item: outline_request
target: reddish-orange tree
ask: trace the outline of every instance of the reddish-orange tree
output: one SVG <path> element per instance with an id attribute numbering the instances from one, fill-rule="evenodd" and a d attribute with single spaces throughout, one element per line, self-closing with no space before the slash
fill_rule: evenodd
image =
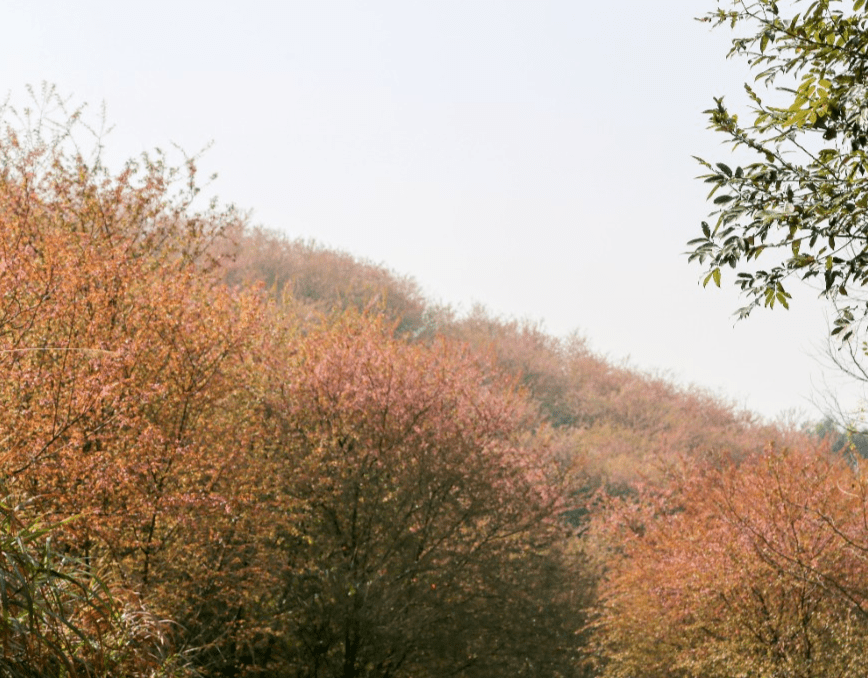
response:
<path id="1" fill-rule="evenodd" d="M 622 503 L 610 516 L 615 548 L 604 583 L 596 626 L 596 641 L 605 676 L 684 676 L 783 675 L 804 678 L 863 675 L 868 667 L 868 521 L 868 484 L 861 473 L 822 451 L 770 451 L 737 465 L 696 473 L 681 479 L 673 491 L 648 493 L 637 503 Z"/>
<path id="2" fill-rule="evenodd" d="M 351 313 L 305 333 L 272 358 L 274 381 L 263 404 L 273 440 L 262 461 L 272 470 L 263 503 L 274 502 L 269 549 L 283 566 L 278 586 L 263 607 L 273 616 L 271 641 L 260 643 L 258 663 L 299 676 L 390 676 L 555 675 L 556 670 L 570 671 L 577 620 L 567 615 L 569 583 L 558 547 L 565 535 L 557 514 L 562 509 L 559 471 L 549 461 L 543 434 L 531 439 L 527 431 L 528 407 L 507 382 L 456 344 L 438 341 L 432 345 L 410 344 L 395 337 L 391 324 Z"/>
<path id="3" fill-rule="evenodd" d="M 0 142 L 0 370 L 0 483 L 4 492 L 29 496 L 32 509 L 54 520 L 80 514 L 63 535 L 64 546 L 95 568 L 112 567 L 117 578 L 164 614 L 174 614 L 211 565 L 213 543 L 240 502 L 224 479 L 226 469 L 251 447 L 246 443 L 250 426 L 238 404 L 245 398 L 246 349 L 257 333 L 262 305 L 255 294 L 230 290 L 219 282 L 210 253 L 227 230 L 238 228 L 238 218 L 230 211 L 193 211 L 195 166 L 174 170 L 159 157 L 129 163 L 114 175 L 96 159 L 82 157 L 70 140 L 77 117 L 56 136 L 47 135 L 50 125 L 37 119 L 23 130 L 7 125 Z"/>

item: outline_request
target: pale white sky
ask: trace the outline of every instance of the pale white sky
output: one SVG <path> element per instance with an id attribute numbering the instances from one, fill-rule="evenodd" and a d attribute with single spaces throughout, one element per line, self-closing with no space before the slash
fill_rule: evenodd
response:
<path id="1" fill-rule="evenodd" d="M 729 35 L 692 19 L 717 5 L 711 0 L 591 2 L 587 0 L 434 0 L 300 1 L 153 0 L 148 2 L 8 0 L 4 3 L 4 40 L 0 42 L 0 91 L 21 102 L 25 85 L 48 81 L 97 112 L 104 101 L 113 129 L 107 144 L 118 159 L 175 142 L 191 153 L 214 141 L 202 168 L 220 175 L 213 187 L 222 200 L 253 211 L 253 222 L 350 252 L 416 278 L 430 298 L 466 308 L 479 301 L 494 312 L 537 320 L 553 335 L 578 330 L 597 352 L 704 387 L 770 417 L 793 407 L 811 412 L 810 398 L 824 377 L 815 359 L 826 329 L 823 307 L 808 295 L 796 299 L 791 311 L 760 312 L 735 325 L 732 314 L 742 303 L 734 290 L 701 290 L 699 267 L 689 266 L 683 253 L 709 211 L 693 154 L 726 161 L 731 154 L 709 130 L 702 112 L 721 93 L 736 101 L 748 74 L 743 63 L 725 61 Z"/>

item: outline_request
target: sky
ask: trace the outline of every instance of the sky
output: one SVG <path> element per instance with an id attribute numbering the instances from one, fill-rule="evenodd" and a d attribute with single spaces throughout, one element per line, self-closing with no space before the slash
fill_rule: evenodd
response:
<path id="1" fill-rule="evenodd" d="M 553 335 L 581 334 L 593 350 L 609 359 L 705 389 L 767 418 L 795 415 L 816 419 L 827 388 L 853 408 L 858 397 L 837 371 L 823 368 L 828 311 L 810 289 L 796 295 L 790 311 L 758 312 L 738 323 L 732 314 L 743 304 L 725 271 L 722 290 L 700 287 L 701 267 L 689 265 L 684 252 L 710 210 L 694 155 L 729 163 L 732 155 L 701 114 L 721 94 L 736 105 L 749 74 L 745 63 L 725 60 L 730 34 L 693 19 L 717 6 L 713 0 L 622 0 L 616 4 L 583 0 L 247 0 L 153 0 L 146 2 L 4 0 L 4 40 L 0 42 L 0 93 L 25 104 L 25 86 L 51 83 L 74 104 L 85 103 L 96 118 L 103 104 L 112 130 L 105 140 L 107 157 L 118 162 L 151 149 L 178 146 L 191 155 L 209 146 L 200 163 L 204 174 L 219 173 L 207 190 L 249 212 L 252 223 L 348 252 L 415 279 L 429 299 L 468 311 L 477 302 L 496 315 L 531 320 Z"/>

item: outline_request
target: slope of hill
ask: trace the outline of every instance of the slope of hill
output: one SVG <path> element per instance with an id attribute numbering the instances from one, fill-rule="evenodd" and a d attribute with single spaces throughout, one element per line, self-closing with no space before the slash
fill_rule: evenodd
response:
<path id="1" fill-rule="evenodd" d="M 326 313 L 339 309 L 376 310 L 397 321 L 399 332 L 418 332 L 423 325 L 426 305 L 418 285 L 411 278 L 399 276 L 383 267 L 369 262 L 361 261 L 346 253 L 329 249 L 307 241 L 292 241 L 261 228 L 249 228 L 236 235 L 237 249 L 231 262 L 227 264 L 225 279 L 231 285 L 263 284 L 268 293 L 279 300 L 289 297 L 296 303 L 315 311 Z"/>
<path id="2" fill-rule="evenodd" d="M 787 600 L 795 582 L 807 582 L 801 533 L 820 528 L 856 552 L 849 562 L 833 557 L 826 571 L 836 581 L 861 570 L 865 548 L 858 516 L 865 514 L 868 485 L 842 462 L 829 473 L 827 449 L 805 458 L 756 454 L 770 441 L 808 449 L 798 432 L 767 425 L 706 393 L 600 359 L 579 337 L 558 339 L 525 322 L 497 318 L 479 308 L 464 316 L 426 302 L 415 281 L 349 255 L 249 228 L 233 209 L 192 213 L 195 167 L 169 168 L 162 156 L 129 162 L 116 177 L 96 157 L 89 165 L 69 139 L 77 116 L 56 131 L 40 126 L 0 137 L 0 484 L 0 578 L 18 583 L 5 595 L 2 664 L 20 675 L 216 677 L 274 675 L 386 678 L 588 677 L 594 619 L 609 624 L 600 646 L 618 654 L 634 637 L 631 619 L 657 619 L 680 575 L 643 598 L 644 587 L 624 592 L 618 582 L 644 581 L 670 553 L 694 555 L 701 574 L 707 543 L 717 543 L 726 567 L 728 536 L 734 527 L 756 547 L 756 575 L 769 575 L 767 546 L 782 535 L 779 552 L 799 566 L 786 586 L 773 576 L 767 582 Z M 841 514 L 830 511 L 843 491 L 854 507 Z M 626 613 L 606 619 L 599 609 L 616 601 Z M 748 525 L 741 516 L 764 502 L 769 506 Z M 839 596 L 827 608 L 847 622 Z M 710 525 L 718 541 L 699 538 Z M 765 479 L 751 496 L 753 478 Z M 680 544 L 682 532 L 698 537 Z"/>
<path id="3" fill-rule="evenodd" d="M 740 458 L 763 448 L 768 441 L 793 442 L 801 433 L 769 424 L 699 388 L 679 386 L 664 378 L 612 363 L 591 352 L 578 334 L 564 339 L 551 336 L 532 323 L 496 317 L 479 305 L 463 316 L 448 308 L 426 302 L 417 283 L 384 267 L 309 242 L 291 241 L 276 233 L 252 228 L 239 237 L 237 257 L 227 270 L 227 280 L 233 284 L 263 283 L 270 292 L 316 313 L 327 314 L 349 308 L 382 313 L 395 324 L 397 333 L 410 335 L 417 341 L 429 341 L 440 335 L 465 343 L 478 353 L 493 356 L 499 366 L 519 382 L 539 409 L 540 419 L 554 430 L 558 448 L 564 456 L 580 458 L 585 474 L 616 484 L 657 478 L 681 458 L 713 455 Z"/>

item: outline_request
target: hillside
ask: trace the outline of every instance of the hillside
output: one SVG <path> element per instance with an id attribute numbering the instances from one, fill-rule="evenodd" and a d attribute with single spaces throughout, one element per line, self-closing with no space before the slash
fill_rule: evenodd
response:
<path id="1" fill-rule="evenodd" d="M 769 519 L 769 541 L 817 528 L 860 554 L 865 548 L 856 523 L 827 508 L 842 487 L 855 507 L 868 490 L 855 470 L 803 433 L 765 424 L 708 394 L 604 360 L 579 337 L 554 338 L 530 323 L 493 316 L 480 307 L 465 315 L 426 301 L 414 280 L 344 254 L 249 227 L 233 209 L 193 212 L 195 167 L 171 168 L 161 157 L 129 163 L 115 176 L 101 162 L 85 163 L 62 126 L 60 134 L 38 129 L 0 141 L 0 438 L 0 579 L 10 582 L 2 609 L 16 623 L 0 628 L 3 666 L 22 676 L 405 678 L 587 677 L 599 675 L 595 647 L 618 656 L 636 633 L 631 620 L 653 619 L 681 569 L 658 566 L 670 552 L 694 559 L 690 577 L 704 573 L 704 529 L 718 550 L 717 567 L 740 561 L 727 542 L 731 532 L 758 553 L 750 576 L 768 576 L 766 545 L 749 541 L 764 531 L 741 518 Z M 625 585 L 664 572 L 673 579 L 646 597 Z M 830 577 L 843 567 L 860 571 L 860 557 L 830 561 Z M 791 560 L 802 556 L 804 537 L 777 549 Z M 822 608 L 843 615 L 839 595 Z M 764 516 L 749 513 L 763 501 L 770 507 Z M 745 509 L 739 497 L 757 497 Z"/>
<path id="2" fill-rule="evenodd" d="M 658 477 L 684 457 L 718 456 L 739 459 L 762 449 L 769 441 L 792 442 L 802 434 L 763 422 L 758 416 L 738 409 L 706 390 L 678 385 L 664 378 L 612 363 L 590 351 L 579 334 L 564 339 L 550 336 L 533 323 L 496 317 L 479 305 L 464 315 L 425 300 L 417 283 L 410 277 L 394 273 L 387 268 L 314 243 L 291 240 L 279 234 L 259 228 L 246 230 L 238 238 L 238 254 L 227 269 L 226 278 L 231 285 L 262 283 L 272 295 L 314 313 L 330 314 L 351 308 L 382 314 L 395 324 L 395 332 L 425 342 L 439 335 L 468 344 L 477 354 L 493 356 L 499 368 L 518 380 L 538 409 L 541 420 L 554 429 L 563 455 L 580 458 L 586 474 L 617 485 Z"/>

